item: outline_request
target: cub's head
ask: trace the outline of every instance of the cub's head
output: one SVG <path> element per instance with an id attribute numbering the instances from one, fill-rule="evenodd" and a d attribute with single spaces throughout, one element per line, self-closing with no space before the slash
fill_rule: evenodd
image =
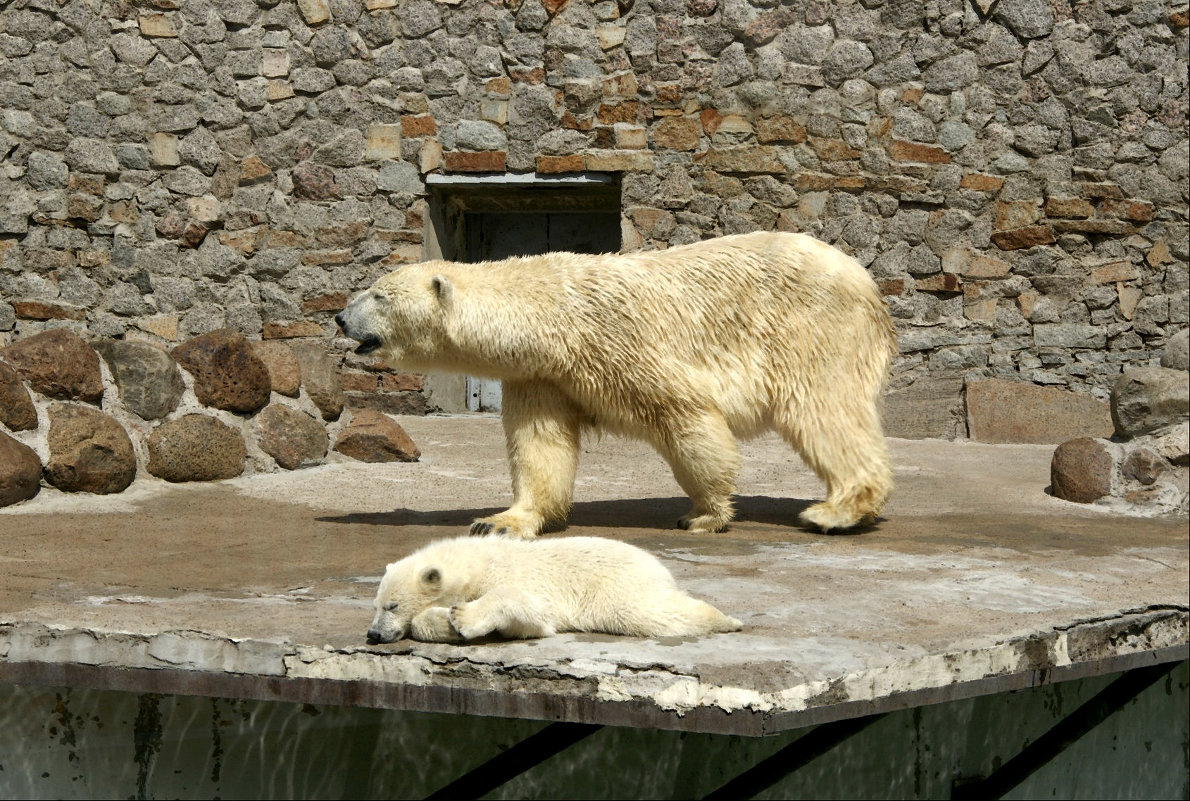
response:
<path id="1" fill-rule="evenodd" d="M 438 271 L 445 266 L 443 262 L 428 262 L 400 268 L 380 278 L 368 289 L 354 297 L 335 319 L 344 334 L 360 343 L 356 352 L 362 354 L 376 353 L 393 365 L 431 356 L 442 341 L 445 314 L 451 305 L 453 287 L 449 279 Z"/>
<path id="2" fill-rule="evenodd" d="M 430 607 L 447 604 L 442 598 L 447 594 L 442 565 L 431 556 L 420 552 L 388 565 L 385 574 L 380 583 L 374 603 L 375 614 L 367 634 L 367 644 L 388 643 L 403 638 L 409 631 L 410 623 L 415 616 Z"/>

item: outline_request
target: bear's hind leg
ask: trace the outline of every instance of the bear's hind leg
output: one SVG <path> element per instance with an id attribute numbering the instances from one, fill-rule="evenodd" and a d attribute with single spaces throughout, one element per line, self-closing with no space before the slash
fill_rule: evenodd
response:
<path id="1" fill-rule="evenodd" d="M 866 405 L 859 403 L 845 404 L 836 402 L 833 406 L 816 410 L 817 414 L 806 417 L 813 420 L 808 430 L 799 424 L 796 411 L 791 411 L 786 420 L 777 420 L 781 433 L 827 486 L 826 501 L 810 506 L 800 514 L 801 521 L 824 532 L 849 529 L 875 521 L 892 487 L 892 473 L 889 456 L 874 402 Z"/>
<path id="2" fill-rule="evenodd" d="M 507 381 L 503 383 L 502 415 L 513 486 L 514 504 L 504 512 L 474 521 L 470 530 L 471 535 L 495 534 L 525 539 L 537 537 L 547 523 L 565 520 L 570 508 L 580 443 L 580 413 L 571 401 L 549 383 L 528 381 Z"/>
<path id="3" fill-rule="evenodd" d="M 678 483 L 692 500 L 692 510 L 678 520 L 678 526 L 694 533 L 713 533 L 725 530 L 734 516 L 732 501 L 740 460 L 736 440 L 721 415 L 710 410 L 699 416 L 685 420 L 664 431 L 654 444 L 669 464 Z"/>

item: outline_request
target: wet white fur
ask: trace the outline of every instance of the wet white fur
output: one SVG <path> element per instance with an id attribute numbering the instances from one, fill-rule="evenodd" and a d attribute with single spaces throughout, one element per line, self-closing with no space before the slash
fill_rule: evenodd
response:
<path id="1" fill-rule="evenodd" d="M 598 255 L 559 253 L 474 264 L 434 261 L 401 267 L 352 300 L 342 316 L 346 333 L 357 338 L 379 336 L 387 361 L 411 370 L 456 372 L 502 380 L 504 421 L 515 501 L 508 511 L 476 521 L 473 532 L 497 531 L 531 539 L 549 522 L 564 520 L 570 508 L 581 429 L 591 427 L 647 440 L 665 457 L 694 507 L 679 523 L 699 533 L 724 529 L 733 516 L 731 500 L 740 463 L 735 439 L 776 429 L 826 484 L 827 499 L 802 512 L 802 520 L 825 530 L 850 527 L 874 518 L 892 488 L 891 472 L 877 405 L 896 346 L 891 321 L 877 287 L 860 264 L 840 251 L 801 233 L 757 233 L 725 237 L 657 252 Z"/>
<path id="2" fill-rule="evenodd" d="M 739 630 L 741 623 L 677 588 L 671 574 L 654 556 L 639 548 L 619 541 L 589 537 L 567 537 L 528 541 L 499 537 L 473 538 L 461 537 L 433 543 L 388 566 L 377 593 L 369 639 L 388 643 L 408 635 L 418 640 L 447 642 L 480 638 L 494 633 L 509 638 L 547 637 L 560 632 L 595 632 L 642 637 L 690 636 Z"/>

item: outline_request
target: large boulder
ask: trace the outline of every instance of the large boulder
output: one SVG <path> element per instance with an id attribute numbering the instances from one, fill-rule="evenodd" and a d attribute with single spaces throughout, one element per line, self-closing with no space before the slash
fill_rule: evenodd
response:
<path id="1" fill-rule="evenodd" d="M 329 439 L 323 425 L 308 414 L 274 403 L 261 412 L 256 419 L 260 447 L 264 452 L 273 457 L 280 467 L 290 470 L 306 465 L 319 463 L 326 457 Z"/>
<path id="2" fill-rule="evenodd" d="M 29 430 L 38 426 L 36 409 L 17 372 L 5 362 L 0 361 L 0 423 L 12 431 Z"/>
<path id="3" fill-rule="evenodd" d="M 232 478 L 243 473 L 246 449 L 240 433 L 210 415 L 190 414 L 177 419 L 165 422 L 153 430 L 146 442 L 149 456 L 147 468 L 151 475 L 173 482 L 206 481 Z"/>
<path id="4" fill-rule="evenodd" d="M 131 484 L 136 474 L 136 458 L 129 435 L 112 417 L 98 410 L 76 404 L 53 404 L 48 411 L 50 425 L 47 439 L 50 455 L 44 473 L 50 484 L 66 492 L 87 492 L 102 494 L 121 492 Z"/>
<path id="5" fill-rule="evenodd" d="M 370 410 L 356 410 L 350 422 L 341 433 L 333 449 L 355 459 L 366 462 L 416 461 L 420 456 L 420 451 L 402 427 L 383 414 Z"/>
<path id="6" fill-rule="evenodd" d="M 965 389 L 969 435 L 972 440 L 991 443 L 1018 443 L 1055 444 L 1082 437 L 1109 437 L 1112 432 L 1112 421 L 1107 403 L 1089 395 L 1030 383 L 997 379 L 970 381 Z"/>
<path id="7" fill-rule="evenodd" d="M 100 403 L 104 390 L 101 377 L 98 353 L 79 336 L 65 329 L 52 329 L 28 337 L 0 350 L 0 359 L 8 363 L 37 393 L 59 400 L 79 400 L 90 403 Z"/>
<path id="8" fill-rule="evenodd" d="M 7 434 L 0 432 L 0 507 L 10 505 L 33 497 L 39 492 L 42 469 L 40 461 L 35 451 Z"/>
<path id="9" fill-rule="evenodd" d="M 337 420 L 341 414 L 345 403 L 345 396 L 339 376 L 337 363 L 320 344 L 313 343 L 293 344 L 292 349 L 300 365 L 302 382 L 307 394 L 320 412 L 324 420 L 329 421 Z"/>
<path id="10" fill-rule="evenodd" d="M 1137 367 L 1125 371 L 1114 385 L 1111 394 L 1110 408 L 1116 435 L 1126 439 L 1176 425 L 1190 418 L 1190 389 L 1185 372 L 1165 367 Z"/>
<path id="11" fill-rule="evenodd" d="M 124 406 L 145 420 L 162 419 L 176 408 L 185 390 L 185 385 L 176 362 L 160 349 L 144 343 L 115 340 L 97 344 L 96 348 L 101 354 L 111 370 Z"/>
<path id="12" fill-rule="evenodd" d="M 191 339 L 176 346 L 172 352 L 174 359 L 193 375 L 195 397 L 204 405 L 238 413 L 251 414 L 266 406 L 270 400 L 271 382 L 266 366 L 255 353 L 244 336 L 234 329 L 220 329 Z"/>
<path id="13" fill-rule="evenodd" d="M 1090 503 L 1112 493 L 1117 456 L 1112 444 L 1102 439 L 1084 437 L 1071 440 L 1062 444 L 1055 450 L 1051 463 L 1051 493 L 1058 498 L 1079 503 Z"/>
<path id="14" fill-rule="evenodd" d="M 1184 371 L 1190 370 L 1190 329 L 1184 329 L 1168 338 L 1161 359 L 1161 367 Z"/>

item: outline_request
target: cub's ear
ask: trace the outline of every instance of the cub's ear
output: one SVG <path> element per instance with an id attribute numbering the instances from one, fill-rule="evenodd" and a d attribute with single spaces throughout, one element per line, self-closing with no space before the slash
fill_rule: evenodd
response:
<path id="1" fill-rule="evenodd" d="M 424 584 L 431 585 L 438 585 L 441 581 L 441 573 L 439 569 L 435 567 L 429 567 L 424 570 L 421 576 L 421 579 Z"/>
<path id="2" fill-rule="evenodd" d="M 441 305 L 445 307 L 449 307 L 453 297 L 453 287 L 449 279 L 441 274 L 437 274 L 431 280 L 431 287 Z"/>

